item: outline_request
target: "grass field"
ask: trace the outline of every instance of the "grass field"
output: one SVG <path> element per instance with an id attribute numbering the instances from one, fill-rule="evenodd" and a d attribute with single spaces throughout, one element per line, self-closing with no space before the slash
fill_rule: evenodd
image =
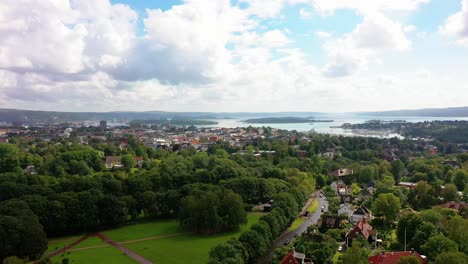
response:
<path id="1" fill-rule="evenodd" d="M 310 213 L 314 213 L 318 208 L 319 207 L 319 203 L 318 199 L 314 199 L 307 209 Z"/>
<path id="2" fill-rule="evenodd" d="M 116 229 L 101 232 L 115 241 L 122 242 L 153 237 L 162 237 L 139 242 L 125 243 L 122 245 L 156 263 L 207 263 L 209 250 L 216 244 L 226 241 L 232 237 L 237 237 L 254 223 L 258 222 L 263 213 L 252 213 L 248 215 L 248 224 L 241 226 L 239 231 L 210 236 L 190 234 L 180 234 L 184 232 L 180 227 L 177 220 L 169 220 L 144 223 L 126 226 Z M 74 263 L 135 263 L 130 257 L 126 256 L 116 249 L 109 246 L 104 247 L 87 249 L 75 251 L 54 257 L 52 261 L 60 261 L 64 256 L 70 259 Z M 48 253 L 56 250 L 78 239 L 81 236 L 75 236 L 50 240 Z M 81 243 L 71 250 L 91 246 L 107 245 L 96 237 L 91 237 Z"/>
<path id="3" fill-rule="evenodd" d="M 293 231 L 299 227 L 301 225 L 308 219 L 304 217 L 300 217 L 296 219 L 295 220 L 288 229 L 288 231 Z"/>
<path id="4" fill-rule="evenodd" d="M 106 263 L 129 264 L 134 264 L 138 263 L 138 262 L 127 256 L 114 247 L 108 246 L 108 247 L 88 249 L 84 250 L 68 252 L 61 255 L 56 256 L 52 259 L 55 263 L 62 260 L 63 258 L 67 258 L 71 261 L 68 263 L 74 263 L 78 264 L 85 263 Z"/>

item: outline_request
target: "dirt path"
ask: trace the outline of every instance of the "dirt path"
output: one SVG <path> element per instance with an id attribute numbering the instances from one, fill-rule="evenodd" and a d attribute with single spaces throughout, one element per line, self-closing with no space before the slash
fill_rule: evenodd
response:
<path id="1" fill-rule="evenodd" d="M 167 235 L 158 236 L 146 238 L 139 239 L 126 241 L 122 242 L 118 242 L 121 244 L 126 244 L 140 242 L 151 240 L 155 240 L 156 239 L 172 237 L 177 236 L 189 234 L 191 234 L 194 232 L 187 232 L 183 233 L 179 233 Z"/>
<path id="2" fill-rule="evenodd" d="M 85 240 L 90 237 L 94 235 L 92 234 L 88 235 L 86 235 L 75 241 L 71 243 L 60 249 L 50 253 L 46 256 L 51 257 L 53 257 L 57 255 L 61 254 L 67 251 L 73 247 L 77 245 Z"/>
<path id="3" fill-rule="evenodd" d="M 122 246 L 122 244 L 127 244 L 141 242 L 158 239 L 172 237 L 189 234 L 191 234 L 194 232 L 183 232 L 185 233 L 180 233 L 165 235 L 151 237 L 139 239 L 125 241 L 121 242 L 117 242 L 113 241 L 106 236 L 100 233 L 95 233 L 84 236 L 60 249 L 50 253 L 46 256 L 53 257 L 60 254 L 67 252 L 79 251 L 84 250 L 107 247 L 111 246 L 115 247 L 124 253 L 142 263 L 147 264 L 152 263 L 141 256 L 137 254 Z M 98 237 L 104 242 L 108 244 L 102 245 L 90 246 L 78 248 L 73 248 L 85 240 L 90 237 L 94 237 L 94 236 Z"/>
<path id="4" fill-rule="evenodd" d="M 112 240 L 106 236 L 100 233 L 96 233 L 96 236 L 106 243 L 116 248 L 128 256 L 134 259 L 143 264 L 153 264 L 152 262 L 146 259 L 140 255 L 134 252 L 118 243 Z"/>

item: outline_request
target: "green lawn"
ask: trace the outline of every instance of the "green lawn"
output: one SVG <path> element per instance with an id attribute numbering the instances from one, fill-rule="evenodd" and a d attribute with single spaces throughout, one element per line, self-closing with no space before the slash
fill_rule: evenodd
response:
<path id="1" fill-rule="evenodd" d="M 108 263 L 127 264 L 131 264 L 140 263 L 125 255 L 117 249 L 109 246 L 109 247 L 98 248 L 75 251 L 65 253 L 61 255 L 56 256 L 51 259 L 55 262 L 61 263 L 61 260 L 66 257 L 71 261 L 69 263 L 83 264 L 81 263 Z"/>
<path id="2" fill-rule="evenodd" d="M 146 258 L 156 263 L 172 263 L 176 264 L 181 263 L 207 263 L 209 250 L 215 245 L 225 241 L 232 237 L 239 237 L 241 233 L 247 230 L 253 224 L 259 221 L 259 219 L 263 214 L 258 213 L 248 214 L 248 224 L 242 226 L 239 231 L 210 236 L 190 234 L 164 238 L 141 242 L 125 244 L 125 246 Z"/>
<path id="3" fill-rule="evenodd" d="M 102 233 L 115 241 L 120 242 L 144 238 L 174 234 L 185 232 L 185 231 L 181 229 L 178 221 L 174 219 L 172 220 L 164 220 L 125 226 L 119 228 L 101 232 Z"/>
<path id="4" fill-rule="evenodd" d="M 301 217 L 300 217 L 296 219 L 295 220 L 288 229 L 288 231 L 293 231 L 295 230 L 307 220 L 307 218 Z"/>
<path id="5" fill-rule="evenodd" d="M 314 199 L 307 209 L 307 211 L 311 212 L 309 213 L 314 213 L 318 208 L 319 207 L 319 203 L 318 199 Z"/>
<path id="6" fill-rule="evenodd" d="M 131 250 L 156 263 L 207 263 L 209 250 L 215 245 L 227 240 L 232 237 L 239 237 L 241 233 L 249 229 L 251 225 L 258 222 L 263 213 L 252 213 L 248 215 L 248 224 L 241 226 L 239 231 L 209 236 L 190 234 L 185 234 L 172 237 L 167 237 L 139 242 L 128 243 L 122 244 Z M 120 228 L 101 232 L 110 238 L 118 242 L 182 233 L 184 231 L 180 228 L 177 220 L 165 220 L 125 226 Z M 52 261 L 60 261 L 64 256 L 69 258 L 74 263 L 135 263 L 131 258 L 124 255 L 112 246 L 75 251 L 54 257 Z M 81 236 L 72 236 L 49 241 L 49 252 L 53 251 L 66 245 L 78 239 Z M 97 238 L 91 237 L 79 244 L 74 248 L 80 248 L 88 246 L 104 245 L 104 243 Z"/>

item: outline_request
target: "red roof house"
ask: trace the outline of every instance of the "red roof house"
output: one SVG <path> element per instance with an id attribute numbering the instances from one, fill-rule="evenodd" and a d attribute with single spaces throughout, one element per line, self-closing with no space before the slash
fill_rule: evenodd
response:
<path id="1" fill-rule="evenodd" d="M 414 256 L 419 259 L 421 264 L 425 264 L 426 262 L 426 257 L 422 255 L 421 255 L 412 249 L 411 251 L 391 252 L 386 252 L 384 251 L 377 255 L 368 258 L 368 262 L 371 264 L 397 264 L 399 260 L 403 257 Z"/>

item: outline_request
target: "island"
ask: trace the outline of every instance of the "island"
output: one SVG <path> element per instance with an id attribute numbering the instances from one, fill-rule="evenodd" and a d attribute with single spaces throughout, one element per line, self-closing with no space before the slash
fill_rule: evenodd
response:
<path id="1" fill-rule="evenodd" d="M 263 118 L 259 118 L 243 120 L 242 122 L 246 123 L 259 124 L 269 124 L 288 123 L 304 123 L 325 122 L 333 122 L 333 120 L 317 120 L 312 117 L 267 117 Z"/>
<path id="2" fill-rule="evenodd" d="M 209 125 L 215 125 L 219 123 L 217 122 L 208 120 L 190 119 L 174 119 L 170 120 L 166 119 L 157 119 L 153 120 L 134 120 L 130 122 L 130 125 L 142 124 L 147 125 L 162 125 L 169 124 L 177 126 L 192 125 L 198 126 Z"/>

